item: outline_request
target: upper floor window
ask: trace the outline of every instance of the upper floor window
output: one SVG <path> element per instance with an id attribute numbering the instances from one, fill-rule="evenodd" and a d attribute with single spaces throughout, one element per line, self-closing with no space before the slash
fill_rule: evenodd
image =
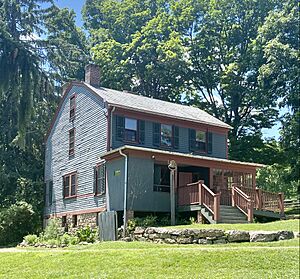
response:
<path id="1" fill-rule="evenodd" d="M 125 125 L 124 138 L 126 141 L 130 141 L 135 142 L 138 140 L 137 136 L 138 130 L 137 119 L 125 118 Z"/>
<path id="2" fill-rule="evenodd" d="M 98 165 L 94 168 L 94 191 L 95 195 L 101 195 L 105 193 L 106 181 L 106 171 L 105 164 L 103 163 Z"/>
<path id="3" fill-rule="evenodd" d="M 156 146 L 160 146 L 170 148 L 179 148 L 179 129 L 177 126 L 173 126 L 168 124 L 165 124 L 153 123 L 153 145 Z"/>
<path id="4" fill-rule="evenodd" d="M 139 120 L 127 117 L 116 115 L 116 140 L 137 143 L 144 144 L 145 140 L 145 121 L 143 120 Z"/>
<path id="5" fill-rule="evenodd" d="M 73 120 L 75 118 L 75 114 L 76 100 L 76 95 L 74 95 L 70 97 L 70 110 L 69 112 L 70 120 Z"/>
<path id="6" fill-rule="evenodd" d="M 77 188 L 77 173 L 71 173 L 73 174 L 68 174 L 64 176 L 63 177 L 63 194 L 64 198 L 72 197 L 76 196 Z"/>
<path id="7" fill-rule="evenodd" d="M 212 152 L 212 133 L 199 130 L 190 129 L 189 132 L 189 143 L 190 151 L 200 152 L 205 153 L 211 154 Z"/>
<path id="8" fill-rule="evenodd" d="M 70 130 L 69 131 L 69 156 L 74 155 L 75 151 L 75 128 L 74 128 Z"/>

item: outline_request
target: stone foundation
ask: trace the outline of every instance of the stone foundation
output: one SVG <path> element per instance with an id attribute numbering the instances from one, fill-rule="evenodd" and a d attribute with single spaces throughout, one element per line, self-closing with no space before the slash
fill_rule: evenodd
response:
<path id="1" fill-rule="evenodd" d="M 239 231 L 233 230 L 227 231 L 219 229 L 171 229 L 152 227 L 144 228 L 138 226 L 130 236 L 121 240 L 128 241 L 145 241 L 158 243 L 177 244 L 223 244 L 235 242 L 264 242 L 291 239 L 295 237 L 293 231 L 279 231 L 275 232 L 259 231 Z"/>

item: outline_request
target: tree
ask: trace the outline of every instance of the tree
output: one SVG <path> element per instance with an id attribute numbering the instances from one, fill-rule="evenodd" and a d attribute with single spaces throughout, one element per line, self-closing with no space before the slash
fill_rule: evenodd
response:
<path id="1" fill-rule="evenodd" d="M 100 1 L 90 0 L 85 3 L 84 12 L 85 25 L 91 35 L 92 51 L 93 58 L 102 67 L 102 85 L 122 89 L 131 90 L 143 95 L 151 96 L 162 99 L 167 100 L 179 101 L 183 90 L 185 89 L 183 76 L 185 63 L 184 59 L 185 49 L 182 44 L 180 34 L 172 27 L 174 26 L 172 17 L 169 11 L 169 2 L 160 0 L 152 1 L 125 0 L 123 1 Z"/>

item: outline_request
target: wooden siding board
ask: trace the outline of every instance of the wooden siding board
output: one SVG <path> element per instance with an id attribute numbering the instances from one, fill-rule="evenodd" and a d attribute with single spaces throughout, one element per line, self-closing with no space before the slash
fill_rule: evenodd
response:
<path id="1" fill-rule="evenodd" d="M 45 181 L 49 180 L 53 180 L 53 206 L 45 208 L 45 214 L 59 213 L 67 211 L 73 211 L 105 206 L 105 196 L 93 196 L 71 199 L 62 199 L 62 176 L 73 171 L 78 171 L 78 186 L 77 195 L 83 195 L 93 192 L 93 168 L 99 160 L 99 157 L 107 151 L 107 118 L 104 111 L 105 103 L 98 97 L 83 87 L 74 85 L 69 91 L 57 115 L 57 118 L 47 139 L 45 157 Z M 68 130 L 74 127 L 76 128 L 75 155 L 71 157 L 68 156 Z M 77 94 L 76 103 L 76 115 L 73 122 L 69 120 L 69 96 L 75 93 Z"/>

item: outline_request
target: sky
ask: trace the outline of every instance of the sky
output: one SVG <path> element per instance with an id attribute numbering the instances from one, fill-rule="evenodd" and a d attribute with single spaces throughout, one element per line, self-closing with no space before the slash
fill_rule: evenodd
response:
<path id="1" fill-rule="evenodd" d="M 81 13 L 81 10 L 85 2 L 85 0 L 55 0 L 55 2 L 59 7 L 63 8 L 67 8 L 72 9 L 75 11 L 76 15 L 76 25 L 82 27 L 83 25 L 82 17 Z M 279 122 L 271 128 L 269 129 L 262 129 L 263 134 L 264 138 L 273 138 L 278 139 L 279 137 L 279 129 L 281 126 Z M 283 113 L 285 112 L 280 112 Z"/>

